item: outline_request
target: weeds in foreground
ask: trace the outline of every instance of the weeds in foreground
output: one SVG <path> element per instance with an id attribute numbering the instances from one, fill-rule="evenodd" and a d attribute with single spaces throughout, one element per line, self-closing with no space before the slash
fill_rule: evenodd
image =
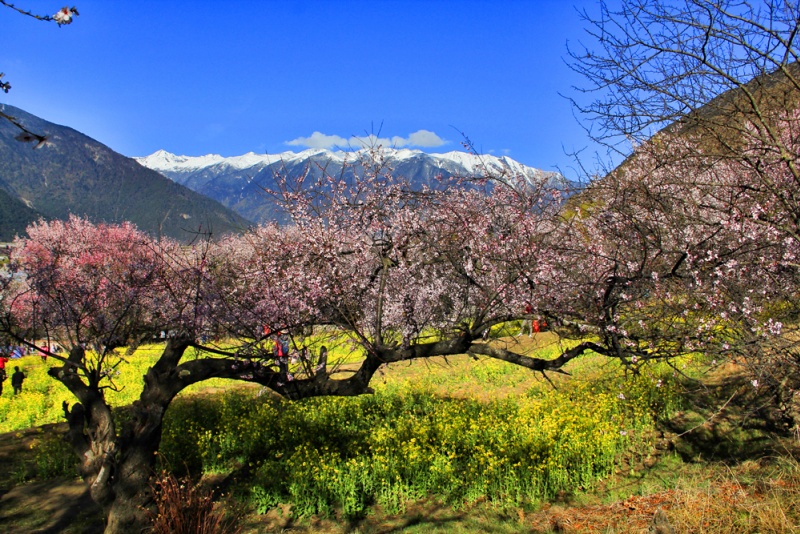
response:
<path id="1" fill-rule="evenodd" d="M 212 492 L 193 482 L 187 477 L 178 479 L 174 474 L 164 472 L 151 484 L 157 511 L 147 513 L 151 516 L 153 534 L 238 534 L 241 530 L 232 518 L 228 517 L 214 502 Z"/>
<path id="2" fill-rule="evenodd" d="M 595 495 L 596 500 L 602 500 L 605 504 L 574 506 L 544 505 L 540 511 L 527 514 L 522 523 L 531 526 L 534 532 L 592 532 L 610 534 L 653 532 L 668 532 L 702 534 L 744 533 L 749 534 L 779 534 L 800 532 L 800 463 L 789 455 L 730 465 L 712 462 L 683 464 L 675 455 L 665 455 L 654 470 L 650 478 L 659 478 L 659 472 L 668 469 L 674 471 L 674 479 L 668 488 L 639 492 L 640 488 L 628 487 L 638 494 L 620 495 L 612 501 L 606 501 L 603 494 Z M 652 524 L 660 509 L 662 531 Z M 617 483 L 624 485 L 631 479 L 621 476 Z"/>

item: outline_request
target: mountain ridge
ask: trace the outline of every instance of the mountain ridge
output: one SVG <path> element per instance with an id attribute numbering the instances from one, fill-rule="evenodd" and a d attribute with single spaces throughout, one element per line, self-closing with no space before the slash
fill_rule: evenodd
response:
<path id="1" fill-rule="evenodd" d="M 238 156 L 226 157 L 216 154 L 197 156 L 176 155 L 161 149 L 148 156 L 133 158 L 138 162 L 191 189 L 216 200 L 248 219 L 259 223 L 274 220 L 278 217 L 263 194 L 263 190 L 275 188 L 275 176 L 296 177 L 309 172 L 315 179 L 324 174 L 336 176 L 349 172 L 358 172 L 360 158 L 365 157 L 368 161 L 378 155 L 396 176 L 403 177 L 416 186 L 431 185 L 441 177 L 458 176 L 468 178 L 485 177 L 510 178 L 538 186 L 544 183 L 549 187 L 570 191 L 575 187 L 558 173 L 538 169 L 524 165 L 506 156 L 475 155 L 466 152 L 454 151 L 438 154 L 403 148 L 399 149 L 379 147 L 352 151 L 317 149 L 309 149 L 299 152 L 287 151 L 277 154 L 258 154 L 251 152 Z"/>

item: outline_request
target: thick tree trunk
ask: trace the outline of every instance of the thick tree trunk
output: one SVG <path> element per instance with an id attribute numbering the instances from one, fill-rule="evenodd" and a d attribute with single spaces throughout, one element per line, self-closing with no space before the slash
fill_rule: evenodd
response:
<path id="1" fill-rule="evenodd" d="M 106 523 L 105 534 L 122 534 L 133 533 L 138 534 L 146 530 L 150 525 L 150 518 L 147 511 L 153 504 L 151 489 L 149 483 L 155 467 L 155 451 L 149 451 L 150 447 L 139 445 L 122 448 L 127 449 L 123 454 L 126 458 L 117 465 L 117 475 L 112 484 L 114 498 L 110 505 L 105 508 L 107 519 Z"/>
<path id="2" fill-rule="evenodd" d="M 104 510 L 106 514 L 106 526 L 103 534 L 138 534 L 147 531 L 150 525 L 150 520 L 145 510 L 148 503 L 144 500 L 140 499 L 132 499 L 128 500 L 116 498 L 110 507 Z"/>
<path id="3" fill-rule="evenodd" d="M 184 386 L 177 372 L 177 365 L 188 344 L 185 340 L 170 340 L 159 361 L 144 376 L 145 386 L 139 401 L 133 404 L 130 418 L 124 422 L 119 433 L 115 427 L 111 411 L 98 386 L 87 385 L 70 365 L 51 370 L 50 374 L 66 385 L 80 401 L 70 409 L 65 402 L 64 409 L 70 427 L 66 437 L 79 457 L 82 477 L 89 486 L 91 496 L 105 511 L 107 519 L 105 534 L 138 534 L 148 528 L 150 523 L 148 512 L 154 502 L 149 481 L 155 472 L 157 455 L 162 433 L 163 416 L 172 399 Z M 84 360 L 83 349 L 77 348 L 72 351 L 70 360 L 77 365 Z"/>
<path id="4" fill-rule="evenodd" d="M 145 409 L 136 405 L 134 418 L 126 422 L 119 436 L 107 434 L 105 438 L 98 440 L 90 438 L 98 435 L 88 429 L 97 428 L 96 417 L 84 416 L 85 410 L 81 404 L 76 404 L 70 413 L 71 427 L 68 438 L 78 449 L 86 451 L 81 455 L 81 468 L 83 479 L 89 485 L 91 497 L 104 509 L 107 519 L 105 533 L 110 534 L 140 533 L 148 528 L 150 522 L 147 511 L 153 504 L 150 480 L 155 471 L 157 454 L 161 436 L 164 407 L 158 406 Z M 72 425 L 79 418 L 83 419 L 85 434 Z"/>
<path id="5" fill-rule="evenodd" d="M 155 472 L 157 455 L 162 435 L 163 417 L 170 402 L 183 387 L 177 373 L 177 365 L 188 344 L 186 340 L 170 340 L 158 362 L 144 376 L 145 385 L 139 401 L 134 403 L 132 417 L 125 425 L 117 441 L 120 447 L 116 468 L 116 476 L 112 484 L 115 499 L 107 511 L 106 534 L 138 533 L 146 529 L 150 523 L 147 510 L 154 504 L 150 481 Z"/>

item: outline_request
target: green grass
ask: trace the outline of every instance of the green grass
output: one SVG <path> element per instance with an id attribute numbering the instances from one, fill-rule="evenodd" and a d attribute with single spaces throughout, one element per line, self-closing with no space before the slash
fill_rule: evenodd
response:
<path id="1" fill-rule="evenodd" d="M 349 517 L 359 517 L 374 503 L 392 512 L 401 512 L 407 503 L 432 494 L 457 507 L 488 499 L 502 508 L 534 503 L 564 491 L 591 487 L 596 481 L 612 473 L 619 454 L 648 450 L 654 418 L 645 396 L 637 396 L 638 384 L 622 389 L 615 382 L 598 385 L 577 384 L 554 391 L 486 402 L 441 397 L 418 387 L 387 388 L 373 395 L 354 398 L 326 398 L 295 402 L 258 398 L 247 392 L 234 392 L 215 399 L 197 398 L 176 404 L 168 415 L 162 451 L 170 466 L 183 462 L 193 473 L 227 473 L 246 466 L 253 475 L 249 483 L 253 504 L 263 512 L 281 502 L 292 503 L 298 515 L 327 514 L 338 511 Z"/>
<path id="2" fill-rule="evenodd" d="M 4 384 L 4 391 L 0 399 L 0 433 L 63 421 L 62 402 L 74 403 L 76 399 L 64 386 L 47 374 L 48 369 L 59 364 L 51 358 L 44 362 L 37 355 L 13 360 L 7 364 L 10 376 L 14 366 L 19 366 L 27 375 L 21 395 L 14 396 L 8 379 Z M 466 355 L 445 360 L 441 358 L 430 361 L 411 364 L 396 364 L 390 369 L 384 369 L 374 381 L 379 385 L 385 382 L 385 374 L 393 376 L 393 382 L 420 381 L 427 385 L 438 384 L 441 393 L 472 389 L 475 382 L 492 384 L 494 389 L 516 385 L 534 384 L 537 379 L 530 371 L 508 364 L 484 358 L 469 367 L 469 372 L 448 373 L 451 363 L 466 360 Z M 117 369 L 120 374 L 114 377 L 115 389 L 106 389 L 106 400 L 113 406 L 129 405 L 140 396 L 143 385 L 142 377 L 163 351 L 163 343 L 139 346 L 132 354 L 123 356 L 126 360 Z M 318 354 L 319 347 L 324 344 L 329 347 L 329 368 L 346 374 L 359 360 L 360 352 L 351 350 L 351 340 L 344 334 L 322 332 L 305 340 L 314 356 Z M 202 391 L 226 389 L 243 383 L 222 379 L 212 379 L 189 387 L 180 395 L 189 395 Z M 555 357 L 559 345 L 551 340 L 549 335 L 541 335 L 539 343 L 531 344 L 527 351 L 536 350 L 537 357 Z M 184 359 L 197 357 L 194 349 L 189 348 Z M 571 364 L 579 373 L 580 368 Z M 443 368 L 445 372 L 434 372 Z M 587 365 L 582 362 L 576 365 Z"/>
<path id="3" fill-rule="evenodd" d="M 673 442 L 674 451 L 656 450 L 655 443 L 666 441 L 657 428 L 692 428 L 729 396 L 727 389 L 714 396 L 696 384 L 686 391 L 671 367 L 646 366 L 636 378 L 606 358 L 591 354 L 573 361 L 565 369 L 573 376 L 551 375 L 552 383 L 525 369 L 492 359 L 463 356 L 393 364 L 374 377 L 375 394 L 354 398 L 321 398 L 289 403 L 256 386 L 218 380 L 199 384 L 179 396 L 167 412 L 160 458 L 163 466 L 209 480 L 225 480 L 226 506 L 245 514 L 244 532 L 294 530 L 301 532 L 469 532 L 552 532 L 568 517 L 579 530 L 591 524 L 602 532 L 643 531 L 657 506 L 667 506 L 669 518 L 679 532 L 796 532 L 800 508 L 800 472 L 795 461 L 710 462 L 702 455 L 686 454 L 687 438 L 702 441 L 707 434 L 732 450 L 748 442 L 750 429 L 737 421 L 735 410 Z M 0 400 L 0 414 L 13 414 L 13 425 L 60 420 L 60 401 L 73 398 L 45 373 L 47 367 L 36 357 L 11 362 L 30 372 L 23 395 L 13 399 L 8 391 Z M 75 461 L 66 445 L 49 430 L 37 430 L 9 475 L 16 483 L 75 475 Z M 125 405 L 140 393 L 142 375 L 160 353 L 161 346 L 142 347 L 129 357 L 116 380 L 122 391 L 107 393 L 113 406 Z M 532 339 L 506 337 L 495 342 L 515 344 L 514 350 L 549 359 L 571 344 L 562 345 L 550 333 Z M 334 359 L 347 357 L 340 367 L 343 375 L 357 363 L 342 344 L 327 339 Z M 698 355 L 676 363 L 681 371 L 700 376 L 708 363 Z"/>
<path id="4" fill-rule="evenodd" d="M 230 381 L 214 380 L 193 386 L 179 396 L 167 412 L 160 457 L 164 466 L 195 475 L 231 475 L 237 497 L 260 514 L 289 504 L 292 517 L 341 516 L 357 522 L 376 507 L 389 514 L 403 514 L 413 503 L 432 497 L 456 511 L 483 502 L 498 510 L 531 509 L 558 494 L 587 492 L 614 473 L 623 458 L 643 458 L 650 450 L 656 421 L 669 416 L 678 406 L 677 384 L 671 374 L 652 367 L 638 377 L 626 376 L 619 367 L 596 355 L 570 362 L 566 369 L 576 377 L 552 375 L 552 384 L 529 370 L 500 361 L 462 356 L 388 365 L 374 380 L 375 394 L 353 398 L 323 398 L 292 402 L 275 398 L 257 386 L 233 387 Z M 46 375 L 46 366 L 38 357 L 15 361 L 29 373 L 24 393 L 14 398 L 7 393 L 0 401 L 1 432 L 61 420 L 61 401 L 75 402 L 61 384 Z M 161 346 L 144 346 L 128 357 L 115 380 L 120 391 L 108 391 L 107 398 L 114 407 L 131 403 L 141 392 L 141 377 L 160 354 Z M 67 473 L 71 469 L 56 443 L 42 440 L 33 454 L 37 479 Z M 565 348 L 550 333 L 534 338 L 505 338 L 497 343 L 519 344 L 515 349 L 542 358 L 552 358 Z M 344 371 L 354 363 L 348 358 L 341 367 Z M 332 361 L 345 354 L 332 350 Z"/>
<path id="5" fill-rule="evenodd" d="M 62 384 L 47 374 L 47 369 L 60 364 L 51 358 L 44 361 L 38 356 L 28 356 L 23 358 L 11 360 L 7 364 L 7 371 L 10 375 L 16 365 L 26 373 L 22 394 L 14 395 L 9 380 L 4 381 L 3 393 L 0 397 L 0 433 L 8 432 L 46 424 L 64 421 L 62 403 L 65 401 L 71 404 L 77 400 Z M 113 378 L 117 389 L 105 389 L 105 396 L 110 405 L 116 407 L 129 405 L 140 397 L 143 386 L 143 377 L 147 370 L 156 360 L 163 350 L 163 345 L 142 345 L 131 355 L 124 357 L 127 362 L 118 367 L 120 375 Z M 228 388 L 233 381 L 221 379 L 213 379 L 189 387 L 182 393 L 191 394 L 210 389 Z M 185 358 L 194 358 L 193 349 L 189 349 Z"/>
<path id="6" fill-rule="evenodd" d="M 375 395 L 352 398 L 326 398 L 289 402 L 252 391 L 239 390 L 212 397 L 199 396 L 174 403 L 167 416 L 162 451 L 164 463 L 197 474 L 236 474 L 240 495 L 262 513 L 282 503 L 291 503 L 295 516 L 342 514 L 352 519 L 364 516 L 373 505 L 391 513 L 401 513 L 408 504 L 431 495 L 456 508 L 486 501 L 500 508 L 532 506 L 559 493 L 588 489 L 613 472 L 622 455 L 641 457 L 648 453 L 657 419 L 668 417 L 680 403 L 672 374 L 650 373 L 626 378 L 619 368 L 597 357 L 573 363 L 572 372 L 592 375 L 577 379 L 554 377 L 557 389 L 531 371 L 500 361 L 459 356 L 391 365 L 374 380 Z M 536 355 L 549 358 L 557 348 L 544 337 Z"/>

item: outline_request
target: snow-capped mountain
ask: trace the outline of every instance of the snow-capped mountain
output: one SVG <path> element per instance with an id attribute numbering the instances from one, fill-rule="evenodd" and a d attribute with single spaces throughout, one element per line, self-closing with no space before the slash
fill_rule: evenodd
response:
<path id="1" fill-rule="evenodd" d="M 355 151 L 333 151 L 321 149 L 310 149 L 297 153 L 289 151 L 278 154 L 256 154 L 251 152 L 237 157 L 223 157 L 219 155 L 181 156 L 160 150 L 146 157 L 134 158 L 142 165 L 156 171 L 178 183 L 218 201 L 252 221 L 263 222 L 274 218 L 271 206 L 265 200 L 263 189 L 274 187 L 274 178 L 278 173 L 289 178 L 307 173 L 316 176 L 326 174 L 336 176 L 343 172 L 357 172 L 363 157 L 373 161 L 376 156 L 396 176 L 403 177 L 415 185 L 432 184 L 440 177 L 489 177 L 524 181 L 532 185 L 548 184 L 546 186 L 566 190 L 571 185 L 558 173 L 539 170 L 522 164 L 508 157 L 480 156 L 463 152 L 453 151 L 442 154 L 430 154 L 418 150 L 381 148 L 379 152 Z"/>

